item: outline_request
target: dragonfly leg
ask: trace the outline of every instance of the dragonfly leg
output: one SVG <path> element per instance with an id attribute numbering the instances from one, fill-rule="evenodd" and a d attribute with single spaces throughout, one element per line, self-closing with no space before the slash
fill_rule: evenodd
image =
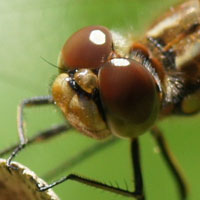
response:
<path id="1" fill-rule="evenodd" d="M 39 132 L 33 136 L 27 139 L 27 141 L 26 145 L 34 144 L 35 143 L 45 141 L 53 137 L 65 132 L 66 131 L 70 129 L 69 125 L 65 124 L 61 124 L 50 127 L 50 128 Z M 9 146 L 11 147 L 6 148 L 1 151 L 0 152 L 0 157 L 2 157 L 14 151 L 19 145 L 17 142 L 16 144 Z"/>
<path id="2" fill-rule="evenodd" d="M 7 161 L 7 166 L 10 167 L 11 167 L 11 162 L 12 160 L 17 154 L 19 152 L 24 148 L 28 141 L 28 140 L 25 134 L 24 129 L 24 108 L 33 106 L 44 105 L 53 104 L 54 102 L 52 96 L 37 96 L 39 97 L 35 97 L 28 99 L 26 99 L 21 102 L 18 107 L 17 116 L 18 133 L 19 135 L 20 143 L 13 151 L 9 157 Z"/>
<path id="3" fill-rule="evenodd" d="M 161 131 L 157 127 L 153 127 L 155 128 L 152 128 L 151 133 L 152 135 L 156 141 L 160 149 L 161 153 L 161 154 L 163 157 L 174 178 L 177 184 L 181 200 L 186 200 L 188 195 L 188 190 L 186 182 L 182 172 L 174 156 L 170 150 L 168 145 Z"/>
<path id="4" fill-rule="evenodd" d="M 131 149 L 132 159 L 133 171 L 135 179 L 135 192 L 140 194 L 141 198 L 140 198 L 141 200 L 145 200 L 145 196 L 144 189 L 142 173 L 140 157 L 140 150 L 139 143 L 139 139 L 132 139 L 131 142 Z"/>
<path id="5" fill-rule="evenodd" d="M 94 187 L 111 192 L 122 195 L 123 196 L 132 197 L 138 200 L 145 200 L 143 189 L 143 185 L 141 169 L 140 165 L 139 152 L 139 147 L 138 140 L 136 139 L 132 140 L 131 141 L 131 152 L 133 159 L 133 163 L 135 179 L 136 184 L 135 185 L 135 191 L 133 192 L 117 187 L 111 186 L 107 184 L 102 183 L 98 181 L 90 179 L 80 176 L 76 174 L 69 174 L 69 175 L 62 178 L 57 181 L 53 182 L 53 183 L 43 187 L 38 185 L 38 187 L 40 191 L 44 191 L 49 189 L 62 183 L 68 180 L 71 180 L 84 184 Z"/>

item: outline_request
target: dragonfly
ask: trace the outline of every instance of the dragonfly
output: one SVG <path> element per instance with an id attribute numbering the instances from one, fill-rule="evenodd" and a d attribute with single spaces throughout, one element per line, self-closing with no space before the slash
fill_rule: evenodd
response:
<path id="1" fill-rule="evenodd" d="M 85 135 L 92 138 L 102 140 L 112 136 L 130 140 L 132 165 L 134 177 L 135 188 L 131 191 L 80 176 L 75 174 L 71 174 L 58 180 L 44 187 L 38 187 L 39 190 L 43 191 L 69 180 L 73 180 L 94 187 L 104 190 L 140 200 L 146 200 L 141 166 L 139 140 L 148 130 L 159 146 L 161 153 L 174 177 L 178 188 L 180 199 L 186 199 L 188 195 L 186 183 L 174 159 L 161 130 L 156 125 L 158 121 L 174 115 L 187 116 L 191 116 L 197 114 L 200 109 L 199 97 L 200 77 L 199 56 L 200 18 L 199 1 L 195 0 L 189 0 L 173 7 L 157 20 L 141 38 L 136 41 L 125 38 L 121 35 L 102 26 L 91 26 L 80 29 L 69 38 L 64 45 L 59 56 L 58 69 L 59 67 L 59 74 L 52 85 L 52 95 L 31 98 L 23 100 L 18 107 L 18 131 L 20 140 L 20 144 L 13 150 L 7 161 L 8 167 L 12 167 L 12 159 L 27 145 L 33 141 L 42 141 L 68 130 L 73 127 Z M 45 131 L 30 140 L 26 136 L 24 129 L 24 108 L 36 106 L 46 105 L 49 104 L 56 104 L 60 109 L 71 126 L 65 125 L 59 125 Z M 1 152 L 1 156 L 14 148 L 12 147 Z"/>

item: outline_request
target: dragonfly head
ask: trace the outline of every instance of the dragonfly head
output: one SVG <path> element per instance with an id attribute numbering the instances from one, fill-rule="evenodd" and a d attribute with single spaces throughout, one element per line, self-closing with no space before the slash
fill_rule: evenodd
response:
<path id="1" fill-rule="evenodd" d="M 53 96 L 56 103 L 61 109 L 69 122 L 76 128 L 87 135 L 99 139 L 104 138 L 112 133 L 118 136 L 131 138 L 139 135 L 147 130 L 154 124 L 159 112 L 160 105 L 159 100 L 159 94 L 154 77 L 147 68 L 136 60 L 126 57 L 121 57 L 115 50 L 115 46 L 113 41 L 111 32 L 106 28 L 102 26 L 90 26 L 80 30 L 72 35 L 66 42 L 63 47 L 59 59 L 60 73 L 54 82 L 52 89 Z"/>

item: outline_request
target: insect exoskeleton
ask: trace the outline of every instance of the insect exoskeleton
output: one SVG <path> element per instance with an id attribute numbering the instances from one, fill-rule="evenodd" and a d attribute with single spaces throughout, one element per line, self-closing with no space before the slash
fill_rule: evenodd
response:
<path id="1" fill-rule="evenodd" d="M 59 59 L 59 69 L 60 73 L 54 82 L 52 88 L 53 97 L 56 103 L 61 109 L 67 119 L 72 125 L 83 133 L 93 138 L 102 139 L 106 137 L 112 133 L 120 137 L 134 138 L 143 133 L 151 127 L 157 119 L 160 107 L 160 99 L 157 83 L 148 66 L 131 57 L 131 59 L 126 55 L 120 55 L 115 48 L 115 42 L 111 32 L 107 28 L 100 26 L 90 26 L 80 30 L 71 36 L 66 42 L 61 52 Z M 118 46 L 117 49 L 124 49 Z"/>
<path id="2" fill-rule="evenodd" d="M 99 75 L 99 85 L 102 103 L 104 106 L 108 126 L 112 133 L 122 137 L 127 137 L 129 138 L 136 137 L 148 129 L 154 124 L 158 114 L 160 106 L 159 100 L 159 94 L 153 77 L 147 69 L 141 64 L 134 60 L 130 59 L 118 58 L 114 58 L 106 63 L 100 70 Z"/>

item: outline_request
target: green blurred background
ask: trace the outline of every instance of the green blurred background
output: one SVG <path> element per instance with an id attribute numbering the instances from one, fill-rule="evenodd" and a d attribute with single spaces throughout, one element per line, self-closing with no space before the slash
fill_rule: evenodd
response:
<path id="1" fill-rule="evenodd" d="M 53 63 L 56 63 L 58 53 L 66 39 L 74 32 L 84 26 L 97 24 L 104 25 L 112 29 L 123 32 L 133 32 L 136 36 L 146 30 L 150 22 L 165 9 L 178 0 L 171 0 L 165 1 L 155 0 L 75 0 L 14 0 L 10 1 L 4 0 L 0 0 L 0 92 L 1 96 L 0 101 L 0 150 L 18 141 L 16 126 L 16 108 L 22 99 L 30 97 L 49 94 L 50 88 L 50 84 L 57 73 L 55 69 L 40 59 L 40 55 Z M 200 129 L 199 116 L 189 118 L 170 118 L 159 124 L 163 129 L 173 151 L 177 157 L 184 170 L 190 186 L 190 200 L 195 200 L 200 199 L 200 192 L 199 188 L 200 178 L 199 172 L 200 166 L 200 147 L 199 143 L 200 137 L 199 131 Z M 54 179 L 56 179 L 63 175 L 73 172 L 105 182 L 117 182 L 121 187 L 125 188 L 125 179 L 130 189 L 133 187 L 132 180 L 132 170 L 130 166 L 129 143 L 125 140 L 121 140 L 120 142 L 100 152 L 89 158 L 72 169 L 64 172 Z M 17 156 L 16 160 L 28 166 L 41 177 L 48 171 L 58 166 L 61 162 L 70 158 L 76 155 L 84 149 L 96 142 L 79 134 L 75 131 L 50 140 L 42 144 L 39 144 L 28 147 Z M 174 200 L 178 199 L 176 188 L 171 176 L 159 155 L 155 150 L 156 146 L 149 133 L 141 137 L 142 159 L 146 192 L 148 200 Z M 55 190 L 62 200 L 74 199 L 77 200 L 90 200 L 95 199 L 102 200 L 127 199 L 124 197 L 96 189 L 70 181 L 69 181 L 55 188 Z M 53 125 L 64 121 L 58 110 L 51 106 L 32 108 L 26 110 L 27 127 L 28 135 L 30 136 L 37 132 Z"/>

